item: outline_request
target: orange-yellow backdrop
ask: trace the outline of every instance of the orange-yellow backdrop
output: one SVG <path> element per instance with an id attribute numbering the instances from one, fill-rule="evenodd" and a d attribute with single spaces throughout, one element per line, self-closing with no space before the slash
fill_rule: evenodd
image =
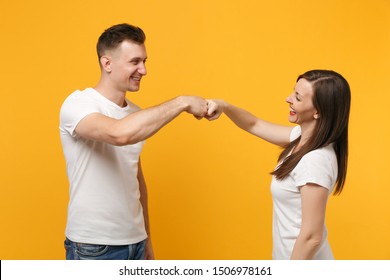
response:
<path id="1" fill-rule="evenodd" d="M 311 1 L 307 0 L 253 1 L 166 0 L 122 1 L 4 1 L 0 3 L 1 106 L 0 169 L 1 201 L 0 259 L 64 259 L 63 241 L 68 197 L 68 185 L 58 131 L 59 109 L 65 97 L 74 90 L 95 85 L 99 76 L 99 69 L 95 52 L 95 42 L 102 31 L 113 24 L 128 22 L 142 27 L 147 34 L 148 76 L 144 79 L 140 92 L 128 94 L 129 98 L 142 107 L 148 107 L 181 94 L 193 94 L 227 100 L 271 121 L 287 124 L 288 109 L 284 98 L 291 92 L 298 74 L 313 68 L 333 69 L 343 74 L 351 84 L 353 97 L 350 127 L 350 164 L 345 190 L 340 197 L 331 197 L 326 214 L 330 241 L 337 259 L 390 259 L 390 185 L 388 177 L 389 160 L 390 48 L 390 2 L 383 0 L 363 1 L 349 0 Z M 271 225 L 272 207 L 269 189 L 270 174 L 280 150 L 238 129 L 224 116 L 217 122 L 198 121 L 189 115 L 183 114 L 147 142 L 142 158 L 150 195 L 150 216 L 155 253 L 158 259 L 271 259 Z"/>

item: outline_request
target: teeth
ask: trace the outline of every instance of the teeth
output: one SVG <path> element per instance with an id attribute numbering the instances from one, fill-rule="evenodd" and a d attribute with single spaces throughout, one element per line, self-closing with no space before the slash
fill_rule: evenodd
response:
<path id="1" fill-rule="evenodd" d="M 132 77 L 133 80 L 140 81 L 141 78 L 139 77 Z"/>

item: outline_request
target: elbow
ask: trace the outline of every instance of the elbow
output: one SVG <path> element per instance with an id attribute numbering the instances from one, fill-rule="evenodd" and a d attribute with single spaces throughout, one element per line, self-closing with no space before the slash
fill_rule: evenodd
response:
<path id="1" fill-rule="evenodd" d="M 240 123 L 236 125 L 243 130 L 255 135 L 255 128 L 256 122 L 254 121 L 246 123 Z"/>
<path id="2" fill-rule="evenodd" d="M 138 143 L 140 141 L 135 135 L 135 134 L 128 131 L 124 131 L 123 129 L 113 126 L 108 136 L 108 141 L 106 141 L 115 146 L 122 146 L 134 144 Z"/>
<path id="3" fill-rule="evenodd" d="M 138 137 L 134 137 L 126 135 L 118 135 L 111 138 L 111 144 L 117 146 L 122 146 L 135 144 L 143 140 L 136 138 Z"/>
<path id="4" fill-rule="evenodd" d="M 322 232 L 318 233 L 313 233 L 307 236 L 306 240 L 309 245 L 310 243 L 310 246 L 317 250 L 320 246 L 322 242 L 323 234 Z"/>
<path id="5" fill-rule="evenodd" d="M 317 231 L 313 232 L 303 233 L 301 236 L 302 240 L 308 245 L 312 248 L 316 250 L 319 248 L 322 242 L 323 236 L 323 232 L 321 231 Z"/>
<path id="6" fill-rule="evenodd" d="M 111 138 L 111 144 L 115 146 L 123 146 L 131 144 L 129 140 L 128 141 L 127 137 L 121 136 L 115 136 Z"/>
<path id="7" fill-rule="evenodd" d="M 313 258 L 313 257 L 319 249 L 322 243 L 323 235 L 322 231 L 312 230 L 303 230 L 299 235 L 295 243 L 293 251 L 291 257 L 291 259 L 298 260 L 308 260 Z"/>
<path id="8" fill-rule="evenodd" d="M 319 237 L 314 237 L 309 241 L 314 249 L 317 251 L 319 248 L 322 242 L 322 235 L 321 237 L 317 236 Z"/>

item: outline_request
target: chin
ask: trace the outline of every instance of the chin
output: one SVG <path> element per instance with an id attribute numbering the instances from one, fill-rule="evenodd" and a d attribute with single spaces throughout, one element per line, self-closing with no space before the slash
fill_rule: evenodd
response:
<path id="1" fill-rule="evenodd" d="M 135 92 L 139 91 L 140 87 L 130 87 L 132 88 L 128 88 L 127 91 L 131 92 Z"/>
<path id="2" fill-rule="evenodd" d="M 297 119 L 293 119 L 290 117 L 289 116 L 288 121 L 291 123 L 296 123 L 297 121 Z"/>

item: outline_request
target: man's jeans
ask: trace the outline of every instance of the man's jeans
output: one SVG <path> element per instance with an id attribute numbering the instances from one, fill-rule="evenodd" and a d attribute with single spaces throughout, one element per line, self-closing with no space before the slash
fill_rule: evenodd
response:
<path id="1" fill-rule="evenodd" d="M 115 246 L 107 245 L 99 245 L 80 243 L 74 242 L 66 238 L 64 243 L 66 251 L 66 259 L 69 260 L 145 260 L 145 248 L 146 240 L 140 242 L 135 244 Z"/>

